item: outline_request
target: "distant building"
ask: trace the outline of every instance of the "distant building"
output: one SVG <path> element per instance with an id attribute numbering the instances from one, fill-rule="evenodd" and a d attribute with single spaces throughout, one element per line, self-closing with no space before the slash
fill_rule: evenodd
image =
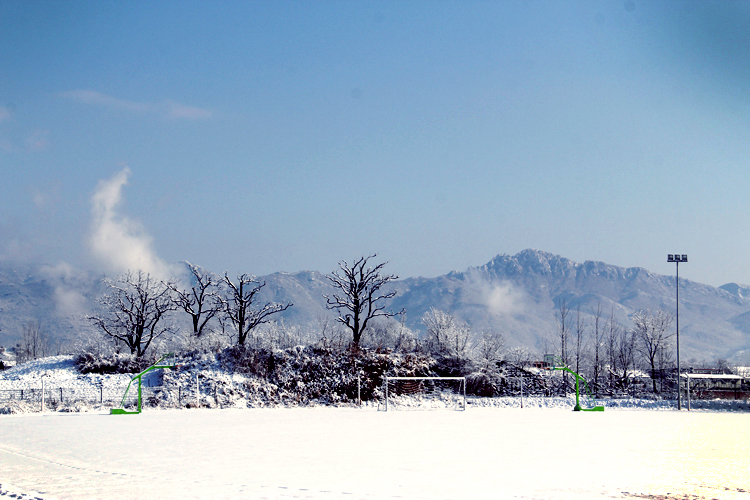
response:
<path id="1" fill-rule="evenodd" d="M 690 397 L 696 399 L 750 399 L 750 380 L 739 375 L 727 374 L 721 369 L 692 369 L 687 373 L 683 373 L 681 376 L 688 385 L 690 393 Z"/>

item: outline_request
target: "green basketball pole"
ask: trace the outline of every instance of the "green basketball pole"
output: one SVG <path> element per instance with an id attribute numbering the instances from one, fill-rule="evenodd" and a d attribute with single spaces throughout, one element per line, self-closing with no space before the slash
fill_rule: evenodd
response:
<path id="1" fill-rule="evenodd" d="M 580 381 L 582 380 L 590 398 L 593 399 L 591 392 L 585 379 L 580 375 L 572 370 L 559 358 L 555 356 L 553 359 L 553 363 L 552 370 L 559 370 L 567 372 L 571 374 L 575 377 L 576 397 L 576 404 L 573 411 L 604 411 L 604 406 L 596 405 L 591 408 L 582 408 L 580 404 Z"/>
<path id="2" fill-rule="evenodd" d="M 131 414 L 139 414 L 142 410 L 142 386 L 141 382 L 142 376 L 151 371 L 157 369 L 171 369 L 175 368 L 174 357 L 174 353 L 170 353 L 161 357 L 152 365 L 136 375 L 132 377 L 127 387 L 120 406 L 119 408 L 112 408 L 110 414 L 114 415 Z M 136 379 L 138 386 L 137 411 L 128 411 L 124 409 L 125 404 L 128 392 L 132 384 Z M 162 363 L 162 361 L 170 357 L 173 359 L 171 363 Z"/>

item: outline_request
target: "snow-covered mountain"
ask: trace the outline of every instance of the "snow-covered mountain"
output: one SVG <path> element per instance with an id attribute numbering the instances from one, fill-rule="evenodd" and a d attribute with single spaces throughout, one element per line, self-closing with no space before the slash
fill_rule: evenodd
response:
<path id="1" fill-rule="evenodd" d="M 577 263 L 560 256 L 536 250 L 524 250 L 515 256 L 499 255 L 483 266 L 434 278 L 409 278 L 400 282 L 402 292 L 393 303 L 397 307 L 406 307 L 412 319 L 417 319 L 431 307 L 452 311 L 476 328 L 494 328 L 503 333 L 508 341 L 522 345 L 543 348 L 545 336 L 553 340 L 557 327 L 556 306 L 562 298 L 574 317 L 578 309 L 590 323 L 596 309 L 601 305 L 602 321 L 612 313 L 625 326 L 630 326 L 630 317 L 636 310 L 661 308 L 671 312 L 675 310 L 675 277 L 655 274 L 641 268 L 625 268 L 592 261 Z M 742 352 L 750 348 L 750 300 L 750 289 L 737 285 L 718 288 L 680 279 L 680 313 L 681 353 L 685 358 L 710 359 L 718 357 L 744 356 Z"/>
<path id="2" fill-rule="evenodd" d="M 554 339 L 557 326 L 556 312 L 559 301 L 564 298 L 573 321 L 578 310 L 590 323 L 597 308 L 601 307 L 602 321 L 612 313 L 626 327 L 630 326 L 630 317 L 636 310 L 661 308 L 671 312 L 675 310 L 675 277 L 655 274 L 641 268 L 625 268 L 592 261 L 577 263 L 560 256 L 537 250 L 525 250 L 515 255 L 499 255 L 484 265 L 432 278 L 405 278 L 391 284 L 399 292 L 390 305 L 395 310 L 405 308 L 407 325 L 422 331 L 421 317 L 432 307 L 448 311 L 471 324 L 475 333 L 489 327 L 504 334 L 507 344 L 543 349 L 546 339 Z M 0 345 L 13 345 L 21 335 L 21 325 L 30 319 L 39 318 L 60 336 L 70 338 L 80 329 L 91 327 L 81 320 L 81 315 L 102 291 L 98 275 L 47 266 L 32 266 L 0 262 Z M 750 287 L 730 283 L 719 288 L 680 279 L 680 328 L 683 359 L 712 360 L 720 356 L 739 362 L 750 362 Z M 259 278 L 266 283 L 259 300 L 295 303 L 282 315 L 286 324 L 310 324 L 335 314 L 326 309 L 323 294 L 332 291 L 324 274 L 316 271 L 303 271 L 295 273 L 276 273 Z"/>

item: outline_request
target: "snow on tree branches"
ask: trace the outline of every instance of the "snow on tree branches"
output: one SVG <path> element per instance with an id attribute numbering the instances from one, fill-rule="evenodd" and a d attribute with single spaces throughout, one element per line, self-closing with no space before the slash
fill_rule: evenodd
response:
<path id="1" fill-rule="evenodd" d="M 251 330 L 260 324 L 270 321 L 269 316 L 284 311 L 293 305 L 290 301 L 286 305 L 269 302 L 259 309 L 253 309 L 252 305 L 256 299 L 256 294 L 265 286 L 265 282 L 259 282 L 255 276 L 244 274 L 238 276 L 236 284 L 225 273 L 223 281 L 227 288 L 228 297 L 224 303 L 224 312 L 237 331 L 237 341 L 239 345 L 244 345 Z"/>
<path id="2" fill-rule="evenodd" d="M 341 274 L 336 270 L 326 276 L 336 290 L 332 295 L 323 294 L 329 310 L 336 309 L 339 314 L 337 320 L 351 330 L 354 344 L 359 345 L 362 335 L 371 319 L 377 317 L 392 317 L 405 312 L 404 310 L 394 313 L 385 309 L 385 301 L 392 298 L 398 293 L 395 289 L 387 292 L 382 290 L 383 286 L 392 281 L 397 280 L 398 276 L 381 274 L 383 268 L 387 262 L 381 263 L 373 267 L 367 267 L 369 259 L 374 258 L 378 254 L 374 254 L 367 257 L 362 257 L 358 259 L 351 265 L 344 261 L 339 262 Z"/>
<path id="3" fill-rule="evenodd" d="M 139 357 L 143 356 L 153 341 L 165 334 L 174 332 L 175 327 L 164 320 L 167 313 L 175 309 L 171 294 L 171 283 L 159 282 L 149 274 L 139 270 L 135 273 L 129 271 L 113 280 L 105 279 L 104 281 L 110 292 L 97 300 L 103 310 L 101 314 L 89 316 L 89 320 L 106 334 L 127 346 L 131 353 Z"/>

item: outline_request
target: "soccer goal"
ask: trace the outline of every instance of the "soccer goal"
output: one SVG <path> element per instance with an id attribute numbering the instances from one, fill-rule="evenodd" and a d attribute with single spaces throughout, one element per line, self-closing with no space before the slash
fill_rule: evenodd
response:
<path id="1" fill-rule="evenodd" d="M 383 406 L 385 411 L 398 409 L 403 410 L 442 409 L 466 410 L 466 377 L 385 377 L 383 383 Z"/>

